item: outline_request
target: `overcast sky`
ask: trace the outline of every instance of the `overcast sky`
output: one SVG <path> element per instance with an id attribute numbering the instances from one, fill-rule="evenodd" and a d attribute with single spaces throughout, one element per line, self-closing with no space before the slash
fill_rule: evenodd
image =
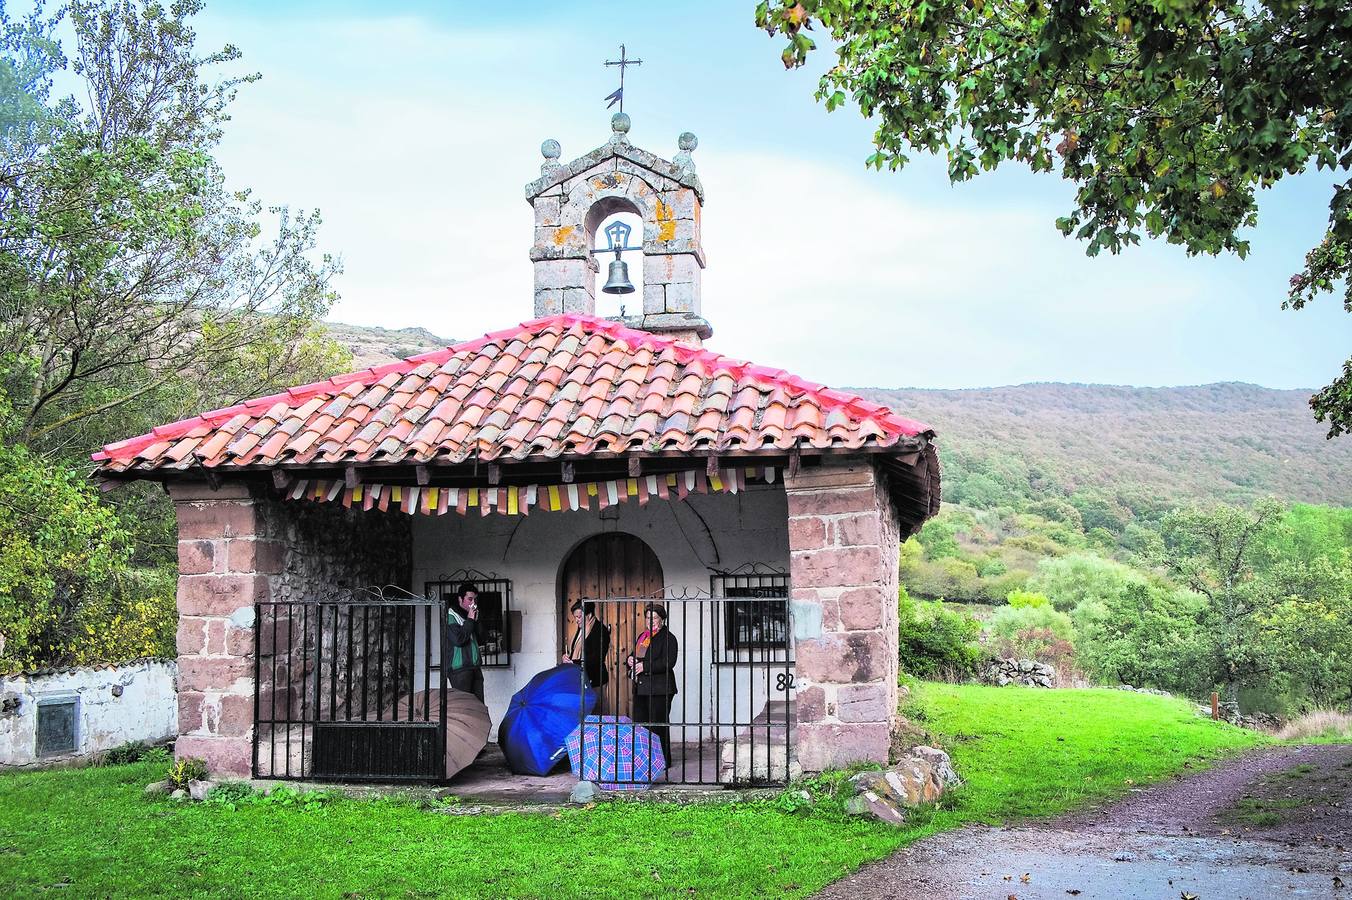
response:
<path id="1" fill-rule="evenodd" d="M 694 157 L 706 190 L 704 312 L 716 331 L 711 348 L 838 386 L 974 387 L 1040 381 L 1173 385 L 1238 380 L 1285 388 L 1315 388 L 1334 378 L 1352 346 L 1352 318 L 1332 296 L 1299 313 L 1280 310 L 1285 284 L 1326 221 L 1330 178 L 1312 175 L 1264 193 L 1249 260 L 1191 258 L 1165 244 L 1093 259 L 1055 231 L 1052 221 L 1069 208 L 1070 185 L 1013 167 L 951 188 L 940 160 L 920 158 L 902 174 L 865 171 L 871 128 L 852 108 L 829 114 L 811 98 L 817 72 L 831 60 L 821 53 L 813 71 L 784 72 L 778 43 L 752 26 L 754 2 L 450 4 L 256 3 L 215 0 L 199 22 L 200 47 L 235 42 L 263 80 L 242 89 L 219 157 L 233 185 L 250 187 L 267 202 L 323 211 L 323 245 L 345 261 L 334 320 L 394 328 L 415 325 L 461 340 L 532 317 L 531 214 L 521 188 L 539 175 L 541 140 L 559 139 L 565 162 L 606 142 L 610 117 L 602 98 L 614 88 L 615 71 L 600 65 L 624 43 L 645 62 L 626 78 L 633 142 L 669 159 L 684 129 L 700 137 Z M 599 312 L 617 313 L 611 297 Z"/>

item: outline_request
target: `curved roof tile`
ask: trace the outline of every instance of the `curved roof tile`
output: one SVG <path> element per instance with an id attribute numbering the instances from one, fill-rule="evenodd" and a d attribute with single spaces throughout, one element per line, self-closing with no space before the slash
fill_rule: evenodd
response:
<path id="1" fill-rule="evenodd" d="M 324 463 L 446 459 L 520 459 L 638 448 L 659 452 L 705 450 L 712 446 L 733 451 L 765 448 L 914 450 L 915 438 L 934 434 L 927 426 L 851 394 L 822 387 L 780 370 L 755 365 L 597 317 L 566 315 L 537 320 L 450 347 L 253 400 L 156 428 L 149 434 L 110 444 L 92 456 L 103 474 L 270 465 L 322 455 Z"/>

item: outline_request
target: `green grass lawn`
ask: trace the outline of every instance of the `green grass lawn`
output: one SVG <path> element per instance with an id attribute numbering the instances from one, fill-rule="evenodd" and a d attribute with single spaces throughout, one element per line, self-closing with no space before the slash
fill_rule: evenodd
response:
<path id="1" fill-rule="evenodd" d="M 907 711 L 940 736 L 968 784 L 939 809 L 918 812 L 913 826 L 902 830 L 845 818 L 830 799 L 796 813 L 775 802 L 682 806 L 627 802 L 550 814 L 456 817 L 398 800 L 338 800 L 316 804 L 219 806 L 144 799 L 144 785 L 163 776 L 163 767 L 147 764 L 0 775 L 0 896 L 284 896 L 627 897 L 659 895 L 727 896 L 804 895 L 919 836 L 973 821 L 991 822 L 1056 813 L 1262 741 L 1257 735 L 1197 718 L 1182 702 L 1120 691 L 1059 691 L 924 684 Z"/>

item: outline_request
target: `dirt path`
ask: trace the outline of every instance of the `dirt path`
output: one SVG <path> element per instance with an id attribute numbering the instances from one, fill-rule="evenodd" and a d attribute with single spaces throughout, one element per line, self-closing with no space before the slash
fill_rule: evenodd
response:
<path id="1" fill-rule="evenodd" d="M 983 898 L 1028 900 L 1114 898 L 1229 900 L 1299 897 L 1352 899 L 1352 745 L 1278 748 L 1251 754 L 1207 771 L 1140 790 L 1109 806 L 1070 815 L 1039 827 L 971 828 L 927 839 L 828 887 L 819 896 L 827 898 L 925 900 Z"/>

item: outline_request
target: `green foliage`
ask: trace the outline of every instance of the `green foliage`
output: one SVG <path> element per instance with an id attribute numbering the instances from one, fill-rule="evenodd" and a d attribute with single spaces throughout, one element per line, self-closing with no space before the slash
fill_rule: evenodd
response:
<path id="1" fill-rule="evenodd" d="M 837 59 L 820 79 L 816 95 L 831 111 L 851 100 L 876 127 L 869 166 L 896 170 L 907 164 L 909 151 L 946 154 L 950 181 L 965 181 L 1010 161 L 1037 172 L 1056 172 L 1076 186 L 1074 206 L 1055 225 L 1064 233 L 1085 241 L 1088 255 L 1121 251 L 1148 236 L 1180 245 L 1189 253 L 1249 252 L 1243 231 L 1257 222 L 1256 191 L 1311 168 L 1339 173 L 1352 164 L 1352 112 L 1345 104 L 1352 78 L 1336 50 L 1352 40 L 1352 23 L 1340 1 L 1168 4 L 1131 0 L 1096 0 L 1076 6 L 1008 1 L 968 2 L 920 0 L 763 0 L 756 8 L 757 25 L 788 39 L 782 57 L 786 68 L 802 65 L 816 45 L 807 32 L 820 25 Z M 1335 184 L 1325 237 L 1306 257 L 1304 270 L 1292 278 L 1286 304 L 1297 309 L 1344 281 L 1346 308 L 1352 308 L 1352 180 Z M 1344 375 L 1312 400 L 1318 418 L 1330 424 L 1330 437 L 1352 427 L 1352 358 Z"/>
<path id="2" fill-rule="evenodd" d="M 1283 599 L 1264 624 L 1276 637 L 1281 664 L 1275 667 L 1266 680 L 1270 689 L 1291 698 L 1286 705 L 1294 711 L 1340 706 L 1352 708 L 1352 550 L 1344 549 L 1339 558 L 1316 557 L 1307 562 L 1282 562 L 1271 569 L 1272 578 Z"/>
<path id="3" fill-rule="evenodd" d="M 177 789 L 187 789 L 189 782 L 205 780 L 208 776 L 208 768 L 205 761 L 199 758 L 186 757 L 175 760 L 169 767 L 166 777 L 170 784 Z"/>
<path id="4" fill-rule="evenodd" d="M 1127 490 L 1116 496 L 1135 504 L 1121 536 L 1107 535 L 1100 549 L 1091 552 L 1092 536 L 1072 531 L 1067 524 L 1122 505 L 1091 493 L 1080 493 L 1078 507 L 1067 501 L 1024 501 L 1023 511 L 946 508 L 928 526 L 931 547 L 941 542 L 948 554 L 933 559 L 914 540 L 903 546 L 900 567 L 901 581 L 916 596 L 996 604 L 985 625 L 990 653 L 1041 659 L 1073 677 L 1072 664 L 1093 681 L 1162 688 L 1200 698 L 1220 686 L 1230 704 L 1281 713 L 1352 704 L 1352 509 L 1300 505 L 1285 511 L 1269 501 L 1252 507 L 1183 507 L 1168 513 Z M 1028 605 L 1024 592 L 1047 596 L 1058 618 L 1018 610 Z"/>
<path id="5" fill-rule="evenodd" d="M 1198 717 L 1182 701 L 1118 691 L 1045 691 L 925 683 L 915 686 L 908 717 L 919 710 L 967 783 L 940 807 L 917 812 L 903 830 L 846 818 L 825 801 L 805 807 L 779 800 L 706 804 L 614 803 L 550 814 L 455 816 L 420 808 L 415 803 L 334 798 L 316 807 L 255 801 L 241 788 L 218 786 L 210 803 L 180 804 L 144 800 L 142 787 L 159 775 L 153 765 L 15 772 L 0 775 L 0 828 L 10 849 L 0 873 L 0 894 L 27 897 L 61 883 L 72 896 L 147 896 L 190 879 L 193 896 L 382 896 L 390 893 L 466 897 L 531 896 L 616 898 L 665 893 L 725 897 L 806 896 L 856 868 L 918 838 L 971 823 L 995 824 L 1057 814 L 1263 743 L 1263 736 Z M 832 773 L 797 786 L 819 799 L 839 791 L 840 775 Z M 91 840 L 89 822 L 117 823 Z"/>
<path id="6" fill-rule="evenodd" d="M 77 664 L 165 654 L 173 650 L 175 611 L 172 580 L 167 574 L 134 570 L 130 565 L 131 546 L 113 511 L 100 503 L 94 489 L 77 471 L 34 458 L 25 448 L 0 443 L 0 636 L 0 668 L 23 669 L 55 664 Z"/>
<path id="7" fill-rule="evenodd" d="M 120 745 L 109 750 L 102 756 L 101 763 L 105 765 L 124 765 L 140 761 L 151 748 L 145 741 L 132 741 Z"/>
<path id="8" fill-rule="evenodd" d="M 1203 632 L 1211 642 L 1208 677 L 1221 687 L 1228 703 L 1238 706 L 1238 689 L 1255 679 L 1278 671 L 1284 663 L 1280 633 L 1273 617 L 1282 598 L 1270 572 L 1255 567 L 1254 545 L 1279 525 L 1284 509 L 1274 501 L 1262 501 L 1250 511 L 1228 506 L 1190 507 L 1171 513 L 1163 523 L 1164 562 L 1175 579 L 1207 600 L 1202 619 Z"/>
<path id="9" fill-rule="evenodd" d="M 1007 602 L 1010 607 L 1017 608 L 1029 608 L 1046 607 L 1050 605 L 1050 601 L 1044 594 L 1028 591 L 1017 590 L 1010 592 L 1007 596 Z"/>
<path id="10" fill-rule="evenodd" d="M 916 602 L 902 588 L 899 593 L 898 611 L 899 619 L 900 668 L 903 672 L 919 677 L 961 679 L 974 675 L 983 655 L 978 640 L 982 626 L 972 617 L 941 602 Z"/>
<path id="11" fill-rule="evenodd" d="M 1067 613 L 1087 601 L 1103 601 L 1117 596 L 1127 584 L 1141 581 L 1144 576 L 1124 565 L 1095 555 L 1081 553 L 1041 560 L 1028 588 L 1045 594 L 1056 608 Z"/>
<path id="12" fill-rule="evenodd" d="M 1076 630 L 1077 663 L 1095 682 L 1157 688 L 1196 698 L 1211 690 L 1208 640 L 1202 630 L 1203 600 L 1190 592 L 1148 585 L 1141 581 L 1131 581 L 1115 594 L 1087 598 L 1075 607 L 1073 617 Z"/>
<path id="13" fill-rule="evenodd" d="M 1045 630 L 1057 638 L 1071 640 L 1074 636 L 1074 626 L 1069 616 L 1055 609 L 1040 595 L 1015 595 L 1021 600 L 1031 597 L 1042 602 L 1033 604 L 1004 606 L 998 609 L 987 625 L 987 631 L 996 638 L 1014 640 L 1021 632 Z"/>
<path id="14" fill-rule="evenodd" d="M 82 484 L 90 449 L 198 412 L 332 374 L 350 363 L 350 355 L 326 336 L 319 321 L 336 299 L 329 285 L 339 265 L 316 252 L 319 217 L 264 206 L 245 191 L 230 191 L 213 156 L 235 89 L 258 76 L 212 78 L 241 55 L 231 45 L 215 52 L 198 50 L 190 20 L 202 9 L 199 0 L 181 0 L 167 7 L 149 0 L 78 0 L 48 16 L 41 1 L 22 20 L 10 20 L 0 8 L 0 347 L 0 666 L 24 666 L 110 661 L 172 651 L 174 633 L 173 518 L 165 497 L 143 487 L 103 501 Z M 52 96 L 55 78 L 77 90 L 82 102 Z M 57 37 L 70 41 L 69 61 Z"/>

